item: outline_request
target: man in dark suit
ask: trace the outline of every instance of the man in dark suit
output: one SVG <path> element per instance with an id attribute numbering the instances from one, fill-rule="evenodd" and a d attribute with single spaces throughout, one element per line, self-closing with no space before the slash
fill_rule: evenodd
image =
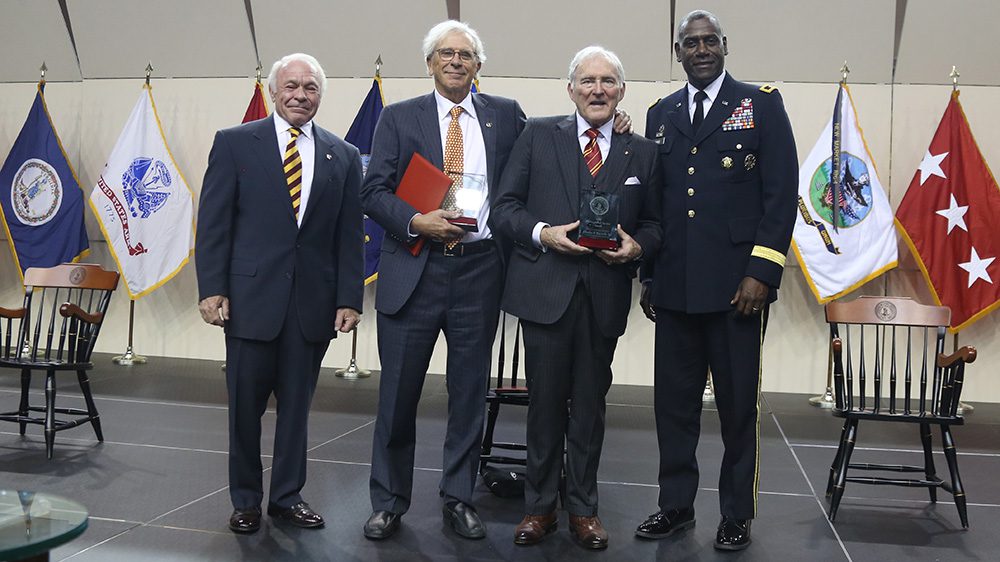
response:
<path id="1" fill-rule="evenodd" d="M 443 518 L 462 537 L 477 539 L 485 536 L 485 529 L 471 501 L 476 480 L 492 346 L 498 321 L 502 276 L 501 253 L 487 223 L 508 155 L 525 122 L 524 114 L 515 100 L 469 91 L 485 57 L 482 43 L 475 31 L 463 23 L 448 20 L 430 29 L 423 43 L 428 73 L 434 80 L 434 92 L 385 107 L 376 128 L 369 165 L 361 193 L 365 212 L 385 229 L 376 299 L 378 344 L 381 366 L 380 395 L 373 447 L 370 489 L 373 512 L 363 528 L 367 539 L 387 539 L 398 529 L 400 518 L 410 507 L 413 479 L 416 410 L 427 369 L 438 334 L 443 331 L 448 342 L 447 375 L 448 421 L 443 450 L 443 471 L 438 489 L 444 499 Z M 473 212 L 479 231 L 469 232 L 449 222 L 461 213 L 439 209 L 423 215 L 394 193 L 411 159 L 417 153 L 445 171 L 479 179 L 488 191 Z M 410 246 L 423 237 L 427 242 L 417 257 L 410 254 Z"/>
<path id="2" fill-rule="evenodd" d="M 526 515 L 515 531 L 515 544 L 536 544 L 558 527 L 556 510 L 565 444 L 566 506 L 571 536 L 587 549 L 606 549 L 609 539 L 598 516 L 597 474 L 604 434 L 605 396 L 612 381 L 611 365 L 618 337 L 624 334 L 638 258 L 645 252 L 655 254 L 660 246 L 660 180 L 655 143 L 641 137 L 611 132 L 615 109 L 625 93 L 624 72 L 617 55 L 600 47 L 588 47 L 577 53 L 570 66 L 568 93 L 578 109 L 573 115 L 530 120 L 515 146 L 503 176 L 491 222 L 498 233 L 514 241 L 501 304 L 503 310 L 520 318 L 524 329 L 525 363 L 530 398 L 527 425 Z M 580 225 L 606 222 L 618 243 L 615 249 L 592 250 Z"/>
<path id="3" fill-rule="evenodd" d="M 640 525 L 635 534 L 656 540 L 694 525 L 694 499 L 698 486 L 698 469 L 695 453 L 699 436 L 703 389 L 707 372 L 711 368 L 725 449 L 719 485 L 721 515 L 715 547 L 722 550 L 741 550 L 750 544 L 750 523 L 757 513 L 761 348 L 769 303 L 775 301 L 793 228 L 797 197 L 797 158 L 792 131 L 779 94 L 769 85 L 759 87 L 736 81 L 723 70 L 728 43 L 717 18 L 709 12 L 695 10 L 679 23 L 674 50 L 687 75 L 688 85 L 651 106 L 647 115 L 646 136 L 657 142 L 666 186 L 662 212 L 664 243 L 658 253 L 645 255 L 641 303 L 647 316 L 656 322 L 654 379 L 657 428 L 660 456 L 658 511 Z"/>
<path id="4" fill-rule="evenodd" d="M 200 297 L 199 310 L 206 323 L 225 327 L 230 440 L 229 472 L 230 494 L 234 509 L 228 523 L 233 532 L 250 533 L 259 530 L 263 495 L 260 449 L 260 421 L 272 392 L 278 403 L 268 513 L 271 517 L 304 528 L 323 527 L 324 521 L 300 496 L 306 477 L 307 418 L 322 359 L 335 332 L 348 332 L 359 323 L 363 294 L 363 248 L 360 199 L 361 163 L 358 150 L 312 122 L 326 87 L 326 76 L 316 60 L 307 54 L 292 54 L 274 63 L 268 81 L 275 112 L 271 117 L 217 132 L 201 192 L 195 253 Z"/>

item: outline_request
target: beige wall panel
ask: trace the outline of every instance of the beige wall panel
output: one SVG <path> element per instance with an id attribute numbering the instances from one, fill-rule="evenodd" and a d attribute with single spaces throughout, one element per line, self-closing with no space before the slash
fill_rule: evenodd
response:
<path id="1" fill-rule="evenodd" d="M 754 3 L 719 0 L 678 0 L 676 10 L 676 22 L 695 9 L 707 9 L 719 17 L 727 36 L 730 54 L 727 58 L 727 67 L 737 78 L 747 81 L 775 81 L 826 82 L 838 79 L 840 66 L 847 60 L 852 71 L 850 81 L 861 83 L 887 83 L 891 81 L 895 11 L 895 0 L 846 0 L 835 2 L 820 0 L 788 0 Z M 684 73 L 680 64 L 675 64 L 672 71 L 674 79 L 683 79 Z"/>
<path id="2" fill-rule="evenodd" d="M 935 84 L 950 84 L 949 72 L 954 64 L 958 66 L 962 83 L 980 85 L 1000 85 L 1000 60 L 996 55 L 997 38 L 996 29 L 1000 16 L 1000 4 L 993 0 L 950 0 L 946 2 L 931 0 L 908 0 L 897 63 L 896 83 Z"/>
<path id="3" fill-rule="evenodd" d="M 43 2 L 35 0 L 0 0 L 0 35 L 3 39 L 3 55 L 0 59 L 0 82 L 30 82 L 39 80 L 39 68 L 44 60 L 48 68 L 47 79 L 51 81 L 77 81 L 81 79 L 80 71 L 58 2 Z"/>
<path id="4" fill-rule="evenodd" d="M 293 52 L 305 52 L 317 57 L 330 77 L 372 77 L 376 57 L 381 53 L 385 65 L 382 69 L 383 76 L 418 77 L 427 75 L 421 49 L 422 38 L 432 26 L 448 18 L 444 0 L 411 0 L 404 2 L 388 0 L 372 0 L 367 2 L 316 0 L 301 0 L 294 3 L 294 12 L 306 16 L 296 17 L 292 25 L 288 22 L 290 3 L 253 0 L 252 5 L 258 48 L 266 72 L 277 58 Z"/>
<path id="5" fill-rule="evenodd" d="M 167 2 L 139 2 L 132 0 L 68 0 L 67 4 L 72 22 L 84 78 L 112 78 L 143 77 L 147 63 L 152 62 L 155 77 L 190 77 L 243 76 L 254 73 L 255 64 L 249 26 L 243 3 L 237 0 L 220 1 L 174 0 Z"/>
<path id="6" fill-rule="evenodd" d="M 565 78 L 572 55 L 582 48 L 597 43 L 617 53 L 625 65 L 627 79 L 651 81 L 665 79 L 670 69 L 670 2 L 654 0 L 621 0 L 613 5 L 597 0 L 580 0 L 573 2 L 540 2 L 532 0 L 509 0 L 505 2 L 462 2 L 461 17 L 477 30 L 485 44 L 488 60 L 484 66 L 488 74 L 500 76 L 544 78 Z"/>

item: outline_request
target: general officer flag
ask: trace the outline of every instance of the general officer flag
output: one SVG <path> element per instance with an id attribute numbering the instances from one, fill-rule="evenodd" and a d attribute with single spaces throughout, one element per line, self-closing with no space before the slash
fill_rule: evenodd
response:
<path id="1" fill-rule="evenodd" d="M 381 78 L 377 75 L 361 107 L 344 139 L 348 142 L 357 147 L 361 155 L 363 171 L 367 171 L 375 128 L 384 105 L 382 90 Z M 366 216 L 364 220 L 365 238 L 365 285 L 377 280 L 377 275 L 381 248 L 384 237 L 384 229 L 373 220 Z"/>
<path id="2" fill-rule="evenodd" d="M 897 241 L 893 225 L 893 214 L 859 124 L 850 91 L 846 84 L 840 84 L 834 114 L 799 171 L 798 213 L 793 234 L 793 248 L 815 298 L 822 304 L 847 294 L 897 265 Z"/>
<path id="3" fill-rule="evenodd" d="M 7 236 L 19 275 L 30 267 L 51 267 L 64 262 L 76 261 L 90 252 L 84 221 L 83 193 L 75 173 L 67 158 L 48 112 L 44 97 L 44 84 L 40 84 L 27 118 L 0 172 L 0 207 Z"/>
<path id="4" fill-rule="evenodd" d="M 250 122 L 268 117 L 268 111 L 265 97 L 263 91 L 263 87 L 260 81 L 257 81 L 250 101 L 242 121 L 242 123 Z"/>
<path id="5" fill-rule="evenodd" d="M 97 218 L 132 300 L 146 295 L 165 283 L 183 268 L 192 253 L 194 236 L 193 194 L 179 171 L 167 145 L 154 104 L 151 88 L 147 83 L 136 103 L 109 157 L 90 199 L 90 205 Z"/>
<path id="6" fill-rule="evenodd" d="M 996 223 L 1000 213 L 1000 188 L 980 152 L 959 100 L 959 92 L 955 90 L 919 167 L 896 213 L 897 226 L 915 256 L 936 302 L 952 308 L 951 329 L 957 332 L 1000 306 L 1000 230 Z"/>

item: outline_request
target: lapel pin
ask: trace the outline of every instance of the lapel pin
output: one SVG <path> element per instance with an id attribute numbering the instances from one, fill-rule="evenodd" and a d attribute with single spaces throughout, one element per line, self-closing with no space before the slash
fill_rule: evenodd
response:
<path id="1" fill-rule="evenodd" d="M 722 103 L 722 105 L 727 106 L 729 105 L 729 102 L 725 100 L 723 100 Z"/>
<path id="2" fill-rule="evenodd" d="M 328 153 L 326 155 L 326 159 L 329 160 L 333 159 L 332 158 L 332 155 Z"/>
<path id="3" fill-rule="evenodd" d="M 665 125 L 661 124 L 658 129 L 656 135 L 656 137 L 663 137 L 665 133 Z"/>
<path id="4" fill-rule="evenodd" d="M 493 122 L 487 121 L 485 125 L 486 125 L 487 128 L 492 128 L 493 124 L 491 123 Z"/>
<path id="5" fill-rule="evenodd" d="M 676 106 L 674 107 L 681 107 L 682 103 L 681 102 L 677 102 Z"/>
<path id="6" fill-rule="evenodd" d="M 625 150 L 624 152 L 624 156 L 625 154 L 626 156 L 630 154 L 629 150 Z"/>

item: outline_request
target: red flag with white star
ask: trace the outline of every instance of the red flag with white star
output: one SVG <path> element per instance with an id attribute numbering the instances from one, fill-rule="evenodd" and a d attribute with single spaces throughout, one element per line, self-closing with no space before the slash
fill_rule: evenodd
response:
<path id="1" fill-rule="evenodd" d="M 1000 215 L 1000 188 L 980 152 L 959 101 L 959 91 L 954 91 L 932 141 L 896 213 L 896 223 L 924 273 L 936 301 L 952 309 L 951 331 L 958 332 L 1000 306 L 1000 228 L 996 223 Z"/>

